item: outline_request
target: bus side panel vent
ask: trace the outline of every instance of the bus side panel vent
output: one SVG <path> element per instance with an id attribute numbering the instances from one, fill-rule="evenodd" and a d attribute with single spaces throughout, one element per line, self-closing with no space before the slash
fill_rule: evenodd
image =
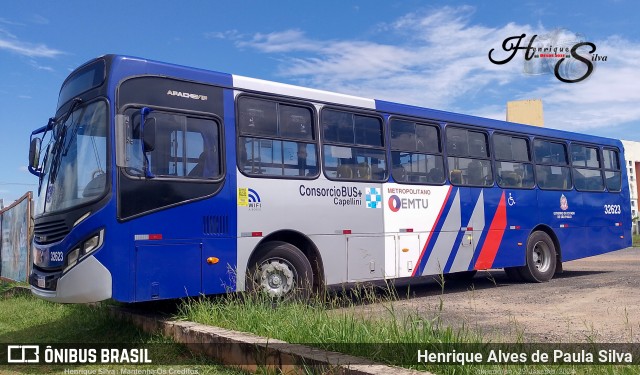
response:
<path id="1" fill-rule="evenodd" d="M 212 216 L 203 216 L 203 233 L 206 235 L 210 235 L 219 236 L 228 234 L 229 226 L 229 220 L 227 215 L 216 215 Z"/>

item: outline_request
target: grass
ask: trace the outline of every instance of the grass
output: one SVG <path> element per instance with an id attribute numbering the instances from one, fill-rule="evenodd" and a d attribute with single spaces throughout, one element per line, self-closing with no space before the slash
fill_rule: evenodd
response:
<path id="1" fill-rule="evenodd" d="M 106 345 L 113 348 L 126 344 L 139 348 L 152 347 L 152 358 L 161 359 L 166 363 L 176 363 L 176 365 L 160 366 L 156 364 L 148 365 L 12 365 L 0 366 L 0 374 L 55 374 L 64 373 L 65 369 L 82 370 L 119 374 L 122 368 L 139 369 L 152 369 L 165 368 L 167 372 L 182 369 L 196 369 L 199 374 L 213 374 L 238 375 L 243 373 L 225 367 L 213 364 L 205 358 L 192 356 L 184 347 L 161 336 L 145 334 L 130 324 L 114 320 L 108 313 L 106 306 L 71 305 L 55 304 L 35 298 L 29 295 L 0 296 L 0 351 L 5 352 L 6 346 L 1 344 L 83 344 Z M 5 291 L 11 286 L 0 282 L 0 291 Z"/>
<path id="2" fill-rule="evenodd" d="M 632 246 L 635 247 L 640 247 L 640 235 L 633 235 L 632 238 Z"/>
<path id="3" fill-rule="evenodd" d="M 471 352 L 484 352 L 487 359 L 487 342 L 467 328 L 456 330 L 443 326 L 441 318 L 427 319 L 415 312 L 399 312 L 395 307 L 396 297 L 391 289 L 381 293 L 372 289 L 360 288 L 354 291 L 303 303 L 294 301 L 274 304 L 270 299 L 257 295 L 226 295 L 213 298 L 186 301 L 180 308 L 177 318 L 235 330 L 247 332 L 292 343 L 299 343 L 367 358 L 383 363 L 443 374 L 520 373 L 638 374 L 639 366 L 531 365 L 428 365 L 417 363 L 417 350 L 431 349 L 442 352 L 462 351 Z M 361 306 L 376 303 L 386 306 L 384 313 L 373 316 L 363 316 Z M 523 352 L 525 343 L 495 345 L 490 348 Z"/>
<path id="4" fill-rule="evenodd" d="M 392 287 L 382 291 L 372 288 L 357 288 L 351 291 L 325 296 L 305 303 L 294 301 L 276 303 L 263 296 L 230 294 L 217 297 L 186 300 L 180 307 L 178 318 L 256 334 L 293 343 L 300 343 L 372 359 L 379 362 L 433 372 L 439 374 L 528 374 L 532 373 L 591 374 L 638 374 L 639 366 L 534 365 L 426 365 L 417 363 L 417 349 L 427 350 L 436 345 L 435 351 L 446 352 L 456 351 L 486 352 L 486 341 L 466 327 L 456 330 L 443 326 L 441 317 L 427 319 L 416 312 L 401 312 L 396 309 L 397 296 Z M 10 297 L 0 297 L 0 343 L 96 343 L 117 344 L 130 343 L 134 346 L 161 346 L 163 359 L 174 364 L 186 359 L 190 362 L 188 368 L 197 369 L 199 374 L 241 374 L 237 371 L 210 364 L 205 358 L 193 356 L 183 347 L 162 337 L 143 333 L 130 324 L 113 320 L 104 306 L 70 305 L 53 304 L 28 296 L 15 295 Z M 121 366 L 72 365 L 62 366 L 45 365 L 31 366 L 0 366 L 1 374 L 44 374 L 64 373 L 64 369 L 83 370 L 101 369 L 106 373 L 120 374 Z M 384 313 L 368 317 L 360 311 L 373 303 L 384 305 Z M 520 342 L 504 348 L 513 352 L 523 351 Z M 135 369 L 157 369 L 158 365 L 147 367 L 136 365 Z M 8 287 L 0 283 L 0 292 Z M 186 367 L 176 365 L 169 368 L 178 369 Z"/>

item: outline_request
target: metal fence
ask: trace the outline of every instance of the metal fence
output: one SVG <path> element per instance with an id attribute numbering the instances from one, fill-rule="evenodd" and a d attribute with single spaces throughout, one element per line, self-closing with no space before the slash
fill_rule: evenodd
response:
<path id="1" fill-rule="evenodd" d="M 3 279 L 23 282 L 27 281 L 31 265 L 31 242 L 33 230 L 32 209 L 32 193 L 28 192 L 23 196 L 5 209 L 0 210 L 0 277 Z"/>

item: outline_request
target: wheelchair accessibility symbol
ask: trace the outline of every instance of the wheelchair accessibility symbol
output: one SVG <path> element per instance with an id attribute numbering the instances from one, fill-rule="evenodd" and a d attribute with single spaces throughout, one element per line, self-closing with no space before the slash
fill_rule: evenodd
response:
<path id="1" fill-rule="evenodd" d="M 514 206 L 516 203 L 515 199 L 512 196 L 510 192 L 509 195 L 509 196 L 507 201 L 509 206 Z"/>

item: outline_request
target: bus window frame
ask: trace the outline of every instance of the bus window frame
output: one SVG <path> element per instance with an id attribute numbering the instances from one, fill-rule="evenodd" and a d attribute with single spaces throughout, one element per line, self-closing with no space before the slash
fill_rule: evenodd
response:
<path id="1" fill-rule="evenodd" d="M 386 122 L 388 131 L 388 141 L 389 160 L 388 165 L 392 164 L 391 158 L 391 153 L 396 152 L 404 152 L 412 154 L 438 156 L 442 158 L 443 179 L 441 183 L 433 182 L 421 182 L 396 180 L 393 174 L 393 166 L 388 172 L 388 178 L 393 177 L 395 183 L 402 184 L 412 184 L 432 186 L 441 186 L 447 184 L 447 168 L 443 140 L 443 130 L 440 123 L 432 119 L 397 115 L 392 115 L 388 117 Z M 393 148 L 391 139 L 392 129 L 391 124 L 393 120 L 412 122 L 417 125 L 428 126 L 436 128 L 439 149 L 437 153 L 431 152 L 409 151 L 399 148 Z"/>
<path id="2" fill-rule="evenodd" d="M 573 179 L 573 172 L 568 152 L 569 150 L 569 145 L 566 141 L 558 139 L 547 137 L 541 136 L 537 136 L 533 135 L 532 143 L 532 151 L 534 167 L 535 184 L 539 189 L 547 191 L 570 191 L 575 190 Z M 570 185 L 566 188 L 561 189 L 557 188 L 544 188 L 539 185 L 537 166 L 562 167 L 568 168 L 569 172 L 569 181 Z M 564 146 L 564 152 L 565 156 L 566 164 L 550 163 L 538 163 L 536 159 L 535 143 L 537 140 L 554 143 L 560 144 Z"/>
<path id="3" fill-rule="evenodd" d="M 461 187 L 491 188 L 497 186 L 495 174 L 494 153 L 492 147 L 491 136 L 490 130 L 494 130 L 492 128 L 476 126 L 460 123 L 446 123 L 443 128 L 442 135 L 442 141 L 443 153 L 445 156 L 446 179 L 451 185 Z M 455 170 L 449 168 L 449 157 L 455 158 L 479 160 L 488 160 L 491 171 L 490 175 L 492 179 L 491 184 L 487 185 L 479 185 L 464 183 L 453 183 L 451 180 L 451 172 Z M 450 127 L 484 134 L 486 142 L 487 152 L 488 156 L 481 158 L 469 155 L 450 155 L 448 148 L 446 131 Z"/>
<path id="4" fill-rule="evenodd" d="M 318 124 L 320 139 L 320 144 L 322 149 L 321 156 L 321 166 L 324 177 L 331 181 L 342 182 L 375 183 L 384 183 L 389 181 L 390 174 L 389 162 L 390 150 L 388 146 L 389 142 L 387 136 L 387 128 L 383 116 L 377 111 L 368 111 L 360 109 L 330 105 L 323 105 L 319 112 Z M 345 178 L 336 178 L 328 176 L 325 162 L 324 145 L 352 148 L 378 150 L 382 150 L 385 158 L 385 178 L 379 180 L 375 179 Z M 340 112 L 355 115 L 373 118 L 379 120 L 382 132 L 381 137 L 382 145 L 381 147 L 352 143 L 345 143 L 329 141 L 325 143 L 325 138 L 323 122 L 323 112 L 326 110 Z"/>
<path id="5" fill-rule="evenodd" d="M 270 95 L 242 92 L 234 97 L 235 133 L 235 143 L 236 169 L 243 175 L 249 178 L 284 179 L 287 180 L 316 180 L 320 175 L 321 163 L 320 159 L 321 155 L 320 148 L 321 148 L 318 122 L 318 112 L 313 104 L 308 101 L 294 99 L 277 95 Z M 240 154 L 241 146 L 240 142 L 241 138 L 251 138 L 261 140 L 267 140 L 285 142 L 294 142 L 300 144 L 311 144 L 315 145 L 315 155 L 317 164 L 315 174 L 308 176 L 297 176 L 265 174 L 254 174 L 245 172 L 240 164 Z M 240 107 L 239 103 L 241 98 L 245 98 L 268 101 L 276 103 L 276 114 L 277 126 L 279 123 L 279 104 L 309 109 L 311 113 L 310 119 L 312 123 L 310 127 L 315 136 L 315 140 L 312 135 L 311 141 L 288 137 L 244 134 L 240 130 Z"/>
<path id="6" fill-rule="evenodd" d="M 623 184 L 622 179 L 622 168 L 623 168 L 621 156 L 622 154 L 620 150 L 616 147 L 610 146 L 601 146 L 602 162 L 602 170 L 604 181 L 605 188 L 607 192 L 614 193 L 621 193 Z M 620 187 L 616 190 L 612 190 L 607 186 L 606 181 L 606 171 L 612 172 L 616 172 L 620 173 Z M 616 170 L 614 169 L 610 169 L 606 168 L 604 161 L 604 151 L 612 151 L 616 153 L 618 168 L 620 168 Z M 623 167 L 626 169 L 626 166 Z"/>
<path id="7" fill-rule="evenodd" d="M 493 153 L 494 171 L 496 177 L 495 182 L 498 187 L 502 189 L 510 189 L 531 190 L 535 189 L 537 185 L 536 170 L 536 165 L 533 156 L 533 151 L 531 139 L 531 134 L 508 132 L 498 130 L 494 130 L 491 134 L 491 144 Z M 504 187 L 500 185 L 499 180 L 497 164 L 502 162 L 516 163 L 523 164 L 528 164 L 532 166 L 533 184 L 529 187 L 522 187 L 514 186 Z M 502 136 L 506 136 L 525 140 L 527 147 L 528 161 L 520 161 L 513 159 L 506 159 L 498 158 L 496 150 L 495 139 L 495 135 Z"/>
<path id="8" fill-rule="evenodd" d="M 585 192 L 602 192 L 606 191 L 606 185 L 604 173 L 604 162 L 603 157 L 600 146 L 581 142 L 570 142 L 568 150 L 570 158 L 569 162 L 571 167 L 572 176 L 572 180 L 573 186 L 576 191 Z M 575 184 L 576 179 L 575 175 L 576 169 L 591 170 L 597 170 L 600 172 L 600 176 L 602 184 L 602 190 L 580 189 Z M 596 150 L 599 165 L 597 168 L 593 167 L 583 166 L 573 166 L 573 151 L 572 149 L 573 145 L 584 147 Z M 618 159 L 618 165 L 620 162 Z"/>
<path id="9" fill-rule="evenodd" d="M 152 178 L 154 180 L 172 182 L 216 183 L 222 182 L 225 178 L 227 170 L 226 165 L 226 153 L 225 128 L 223 120 L 216 114 L 212 113 L 195 111 L 178 108 L 151 105 L 136 103 L 128 103 L 120 109 L 118 115 L 126 115 L 130 109 L 138 110 L 144 107 L 150 108 L 154 112 L 159 112 L 169 114 L 178 114 L 187 117 L 198 118 L 213 121 L 218 128 L 218 142 L 220 166 L 219 175 L 214 178 L 199 178 L 179 176 L 173 177 L 166 175 L 157 175 Z M 118 165 L 117 167 L 122 169 L 123 175 L 132 180 L 144 180 L 148 178 L 143 175 L 134 175 L 129 173 L 127 165 Z M 122 129 L 122 134 L 127 138 L 126 129 Z M 126 150 L 122 150 L 123 154 L 126 158 Z M 127 147 L 124 145 L 118 145 L 115 147 Z M 132 115 L 126 117 L 133 118 Z M 132 122 L 131 126 L 135 125 Z"/>

